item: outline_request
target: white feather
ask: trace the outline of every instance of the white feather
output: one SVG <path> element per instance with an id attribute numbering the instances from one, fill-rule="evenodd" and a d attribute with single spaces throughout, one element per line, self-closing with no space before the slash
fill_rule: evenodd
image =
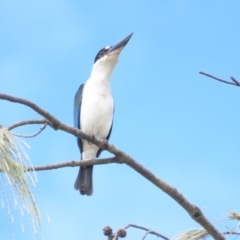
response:
<path id="1" fill-rule="evenodd" d="M 118 55 L 114 55 L 110 56 L 106 56 L 99 60 L 94 64 L 92 72 L 90 77 L 86 83 L 83 90 L 81 110 L 80 128 L 85 132 L 96 137 L 104 139 L 108 136 L 110 129 L 112 125 L 113 117 L 114 105 L 113 98 L 111 92 L 110 80 L 112 72 L 117 62 Z M 85 140 L 82 140 L 83 146 L 82 160 L 94 159 L 99 149 L 96 145 L 90 143 Z"/>

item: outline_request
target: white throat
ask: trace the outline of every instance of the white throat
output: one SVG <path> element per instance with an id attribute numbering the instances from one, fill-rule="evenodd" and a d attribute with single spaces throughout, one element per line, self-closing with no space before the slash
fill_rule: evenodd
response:
<path id="1" fill-rule="evenodd" d="M 110 56 L 112 57 L 107 56 L 102 59 L 98 60 L 93 66 L 89 80 L 95 82 L 95 84 L 102 84 L 106 86 L 108 84 L 110 88 L 110 81 L 112 73 L 117 63 L 117 57 L 119 56 Z"/>

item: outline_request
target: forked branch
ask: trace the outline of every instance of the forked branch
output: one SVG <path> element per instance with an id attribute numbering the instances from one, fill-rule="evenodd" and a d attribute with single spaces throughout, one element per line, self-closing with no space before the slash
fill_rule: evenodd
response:
<path id="1" fill-rule="evenodd" d="M 214 79 L 221 82 L 228 84 L 233 85 L 240 87 L 240 82 L 235 79 L 234 77 L 230 77 L 230 79 L 233 81 L 228 81 L 221 79 L 209 74 L 202 71 L 201 71 L 198 73 Z"/>
<path id="2" fill-rule="evenodd" d="M 61 122 L 47 111 L 41 108 L 37 105 L 25 99 L 15 97 L 5 94 L 0 94 L 0 99 L 22 104 L 27 106 L 31 108 L 45 118 L 53 128 L 57 130 L 61 130 L 91 142 L 101 148 L 104 148 L 115 155 L 117 162 L 126 164 L 142 175 L 160 189 L 166 193 L 171 197 L 181 206 L 188 212 L 190 216 L 204 228 L 214 239 L 221 240 L 225 239 L 224 237 L 214 226 L 203 214 L 200 209 L 191 203 L 175 188 L 169 185 L 159 178 L 146 168 L 137 162 L 131 157 L 111 144 L 106 145 L 106 143 L 103 139 L 94 138 L 91 136 L 80 130 L 65 124 Z"/>
<path id="3" fill-rule="evenodd" d="M 121 229 L 120 229 L 115 233 L 113 233 L 111 228 L 108 226 L 103 229 L 103 231 L 104 235 L 108 237 L 108 239 L 110 239 L 115 240 L 119 238 L 117 237 L 123 238 L 127 236 L 127 232 L 126 229 L 131 227 L 140 229 L 146 231 L 146 232 L 143 236 L 142 240 L 144 240 L 148 234 L 152 234 L 165 240 L 170 240 L 169 238 L 157 232 L 147 228 L 134 224 L 128 224 L 127 226 Z"/>
<path id="4" fill-rule="evenodd" d="M 46 122 L 42 127 L 40 127 L 39 131 L 33 134 L 28 135 L 22 134 L 12 133 L 14 136 L 26 138 L 30 138 L 34 137 L 38 135 L 46 128 L 47 124 Z"/>
<path id="5" fill-rule="evenodd" d="M 46 124 L 44 125 L 50 124 L 48 120 L 44 119 L 32 119 L 30 120 L 25 120 L 18 122 L 15 123 L 7 127 L 7 128 L 9 131 L 15 128 L 26 125 L 35 124 Z"/>

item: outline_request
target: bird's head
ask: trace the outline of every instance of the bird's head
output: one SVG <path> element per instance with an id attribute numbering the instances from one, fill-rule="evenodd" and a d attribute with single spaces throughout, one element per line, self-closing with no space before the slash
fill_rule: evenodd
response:
<path id="1" fill-rule="evenodd" d="M 126 45 L 130 39 L 133 34 L 132 32 L 130 35 L 129 35 L 121 41 L 113 46 L 108 46 L 101 49 L 97 54 L 95 58 L 94 63 L 93 70 L 98 72 L 101 71 L 106 71 L 111 73 L 116 65 L 117 61 L 118 61 L 118 57 L 123 49 Z"/>

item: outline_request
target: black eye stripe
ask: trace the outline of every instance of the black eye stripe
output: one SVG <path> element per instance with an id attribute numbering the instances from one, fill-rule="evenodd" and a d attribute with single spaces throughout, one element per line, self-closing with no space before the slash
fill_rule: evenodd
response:
<path id="1" fill-rule="evenodd" d="M 104 47 L 106 48 L 102 48 L 98 53 L 95 58 L 94 63 L 98 60 L 104 56 L 109 49 L 111 47 Z"/>

